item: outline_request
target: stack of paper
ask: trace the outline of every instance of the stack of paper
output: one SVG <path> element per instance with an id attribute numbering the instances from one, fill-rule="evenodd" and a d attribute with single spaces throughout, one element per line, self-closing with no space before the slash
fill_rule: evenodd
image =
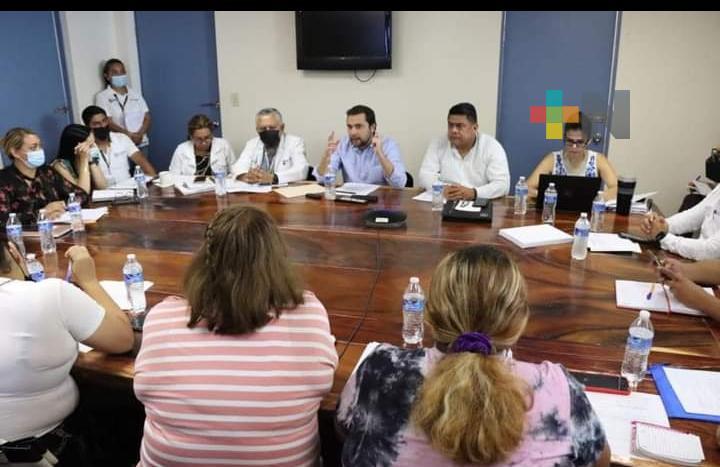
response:
<path id="1" fill-rule="evenodd" d="M 184 195 L 190 195 L 194 194 L 214 191 L 214 183 L 209 178 L 205 178 L 202 182 L 194 182 L 195 176 L 176 176 L 174 187 Z"/>
<path id="2" fill-rule="evenodd" d="M 668 312 L 668 307 L 666 295 L 670 302 L 670 308 L 673 313 L 677 313 L 690 315 L 705 316 L 702 312 L 688 307 L 677 300 L 668 287 L 657 283 L 649 300 L 647 296 L 652 287 L 652 283 L 621 280 L 616 280 L 615 286 L 616 290 L 616 305 L 621 308 L 642 309 L 651 311 L 664 312 Z M 702 288 L 707 294 L 714 295 L 711 288 Z"/>
<path id="3" fill-rule="evenodd" d="M 273 190 L 278 193 L 287 198 L 299 197 L 304 196 L 311 193 L 323 193 L 325 190 L 324 186 L 322 186 L 316 183 L 312 183 L 308 184 L 303 184 L 299 185 L 280 188 Z"/>
<path id="4" fill-rule="evenodd" d="M 522 227 L 500 229 L 498 235 L 514 243 L 522 248 L 528 248 L 540 246 L 570 243 L 574 240 L 572 236 L 548 224 L 541 224 Z"/>
<path id="5" fill-rule="evenodd" d="M 669 427 L 669 421 L 661 398 L 656 395 L 637 392 L 633 392 L 628 395 L 619 395 L 586 391 L 587 396 L 605 431 L 613 458 L 619 458 L 626 462 L 630 459 L 632 451 L 632 421 L 639 421 Z"/>
<path id="6" fill-rule="evenodd" d="M 89 209 L 82 209 L 82 218 L 84 223 L 95 223 L 100 218 L 108 213 L 108 207 L 99 207 L 101 208 Z M 61 216 L 53 222 L 60 223 L 71 223 L 70 212 L 66 212 Z"/>
<path id="7" fill-rule="evenodd" d="M 271 185 L 251 184 L 238 180 L 226 180 L 227 193 L 240 193 L 244 192 L 249 193 L 269 193 L 272 189 Z"/>
<path id="8" fill-rule="evenodd" d="M 125 283 L 122 281 L 101 280 L 100 284 L 107 293 L 113 299 L 120 309 L 125 310 L 130 310 L 131 306 L 127 294 Z M 154 283 L 150 281 L 144 281 L 144 290 L 146 291 L 154 285 Z"/>
<path id="9" fill-rule="evenodd" d="M 342 185 L 335 190 L 339 193 L 344 192 L 356 195 L 368 195 L 379 188 L 379 185 L 367 184 L 363 183 L 347 182 Z"/>
<path id="10" fill-rule="evenodd" d="M 94 190 L 92 193 L 92 201 L 95 202 L 112 201 L 116 199 L 125 198 L 134 198 L 134 190 L 131 189 L 127 190 L 121 190 L 109 189 L 107 190 Z"/>
<path id="11" fill-rule="evenodd" d="M 631 241 L 631 240 L 623 238 L 616 234 L 608 233 L 590 233 L 589 237 L 588 246 L 589 250 L 595 252 L 630 252 L 641 253 L 642 251 L 639 244 Z"/>

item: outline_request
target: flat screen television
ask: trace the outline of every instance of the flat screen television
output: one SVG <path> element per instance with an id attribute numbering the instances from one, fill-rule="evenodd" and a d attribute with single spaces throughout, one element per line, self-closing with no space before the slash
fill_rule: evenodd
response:
<path id="1" fill-rule="evenodd" d="M 391 11 L 297 11 L 295 15 L 297 63 L 297 69 L 311 70 L 391 69 Z"/>

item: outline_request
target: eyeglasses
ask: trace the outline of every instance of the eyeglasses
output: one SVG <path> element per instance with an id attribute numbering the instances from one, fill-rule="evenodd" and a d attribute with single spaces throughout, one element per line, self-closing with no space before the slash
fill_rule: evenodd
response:
<path id="1" fill-rule="evenodd" d="M 566 139 L 564 144 L 568 147 L 583 147 L 587 145 L 586 141 L 581 139 L 577 140 L 570 139 Z"/>
<path id="2" fill-rule="evenodd" d="M 206 144 L 211 142 L 213 138 L 212 136 L 208 136 L 210 137 L 202 138 L 192 138 L 193 143 L 198 144 Z"/>

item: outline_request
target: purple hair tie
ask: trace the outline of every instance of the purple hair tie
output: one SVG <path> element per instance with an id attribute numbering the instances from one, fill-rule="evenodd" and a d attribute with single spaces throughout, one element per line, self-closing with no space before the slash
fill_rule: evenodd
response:
<path id="1" fill-rule="evenodd" d="M 489 338 L 486 334 L 475 331 L 461 334 L 453 343 L 451 347 L 450 352 L 454 353 L 465 352 L 479 353 L 485 355 L 490 355 L 492 351 L 492 346 Z"/>

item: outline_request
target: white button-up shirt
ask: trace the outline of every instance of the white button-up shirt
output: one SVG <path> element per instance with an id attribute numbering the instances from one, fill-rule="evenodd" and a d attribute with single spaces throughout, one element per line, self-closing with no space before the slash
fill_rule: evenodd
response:
<path id="1" fill-rule="evenodd" d="M 124 95 L 116 93 L 109 85 L 106 88 L 95 95 L 95 105 L 103 108 L 114 123 L 134 133 L 141 128 L 145 114 L 149 109 L 143 97 L 128 86 L 128 93 Z M 149 145 L 149 140 L 146 133 L 138 146 L 143 147 Z"/>
<path id="2" fill-rule="evenodd" d="M 169 168 L 170 173 L 180 175 L 194 175 L 196 170 L 196 160 L 194 146 L 192 141 L 186 141 L 179 144 L 173 154 Z M 235 157 L 233 149 L 227 140 L 219 137 L 213 137 L 210 149 L 210 169 L 220 161 L 224 161 L 225 170 L 229 170 L 235 162 Z"/>
<path id="3" fill-rule="evenodd" d="M 477 133 L 475 144 L 463 158 L 445 136 L 432 140 L 426 152 L 420 169 L 419 184 L 428 190 L 432 190 L 432 184 L 438 173 L 443 182 L 475 188 L 478 198 L 486 198 L 490 199 L 505 196 L 509 192 L 510 178 L 509 169 L 506 154 L 503 148 L 495 138 L 482 133 Z"/>
<path id="4" fill-rule="evenodd" d="M 687 258 L 699 260 L 720 258 L 720 184 L 704 198 L 705 199 L 691 209 L 676 214 L 668 218 L 669 233 L 659 242 L 662 248 Z M 677 235 L 691 232 L 700 228 L 700 238 L 688 238 Z"/>
<path id="5" fill-rule="evenodd" d="M 138 148 L 128 136 L 122 133 L 110 132 L 110 147 L 105 151 L 101 151 L 102 156 L 98 163 L 100 168 L 107 180 L 109 185 L 114 185 L 122 182 L 132 177 L 128 160 L 131 156 L 138 152 Z"/>
<path id="6" fill-rule="evenodd" d="M 278 183 L 285 183 L 305 180 L 307 175 L 308 165 L 306 157 L 304 141 L 301 137 L 288 134 L 282 134 L 277 150 L 272 162 L 271 171 L 278 176 Z M 259 168 L 263 159 L 264 145 L 258 135 L 247 142 L 242 152 L 232 168 L 233 177 L 246 173 L 250 170 L 251 164 L 254 161 Z"/>

